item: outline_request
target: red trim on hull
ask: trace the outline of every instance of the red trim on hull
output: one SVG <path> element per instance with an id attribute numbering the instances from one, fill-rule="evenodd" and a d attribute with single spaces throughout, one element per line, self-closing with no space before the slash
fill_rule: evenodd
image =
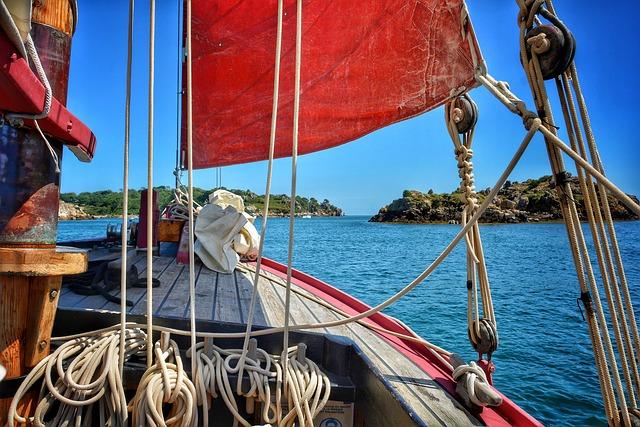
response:
<path id="1" fill-rule="evenodd" d="M 30 68 L 26 60 L 19 55 L 15 48 L 7 38 L 0 33 L 0 112 L 7 112 L 35 114 L 43 110 L 45 95 L 45 88 Z M 57 99 L 53 98 L 48 116 L 38 121 L 42 131 L 67 145 L 80 161 L 87 162 L 91 161 L 95 151 L 96 137 L 88 127 L 66 109 Z M 33 121 L 28 120 L 24 122 L 28 127 L 33 127 Z"/>
<path id="2" fill-rule="evenodd" d="M 417 343 L 374 331 L 420 367 L 453 396 L 456 396 L 455 389 L 455 384 L 448 369 L 423 346 Z M 371 308 L 357 299 L 338 289 L 314 277 L 294 269 L 292 273 L 292 283 L 306 290 L 337 308 L 351 315 L 359 314 Z M 493 408 L 487 407 L 477 417 L 488 426 L 542 426 L 542 424 L 501 393 L 504 402 L 499 407 Z M 382 313 L 378 313 L 364 319 L 369 323 L 396 333 L 411 335 L 409 331 L 393 318 Z M 265 270 L 286 279 L 286 266 L 267 258 L 263 258 L 261 267 Z"/>

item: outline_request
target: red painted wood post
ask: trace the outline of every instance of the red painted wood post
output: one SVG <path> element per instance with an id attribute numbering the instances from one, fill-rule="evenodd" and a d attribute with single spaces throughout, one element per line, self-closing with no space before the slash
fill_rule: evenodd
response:
<path id="1" fill-rule="evenodd" d="M 147 211 L 147 202 L 148 192 L 146 189 L 141 191 L 140 212 L 137 242 L 137 249 L 147 249 L 147 222 L 148 218 Z M 153 190 L 153 210 L 152 214 L 153 226 L 153 248 L 154 252 L 158 247 L 158 225 L 160 214 L 158 206 L 158 194 L 156 190 Z"/>

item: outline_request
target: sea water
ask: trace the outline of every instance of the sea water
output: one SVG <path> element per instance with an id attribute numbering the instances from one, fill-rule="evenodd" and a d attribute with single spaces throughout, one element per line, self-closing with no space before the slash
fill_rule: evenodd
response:
<path id="1" fill-rule="evenodd" d="M 494 378 L 494 385 L 524 409 L 547 425 L 604 425 L 605 421 L 588 330 L 577 303 L 580 293 L 564 227 L 561 223 L 482 225 L 481 229 L 501 344 L 493 357 L 497 369 Z M 368 223 L 368 217 L 348 217 L 300 219 L 296 221 L 294 266 L 345 291 L 371 305 L 381 302 L 405 286 L 432 262 L 456 234 L 460 225 L 415 225 Z M 472 360 L 476 357 L 467 338 L 466 325 L 466 278 L 464 245 L 459 246 L 426 281 L 385 312 L 402 320 L 429 341 Z M 637 315 L 640 303 L 640 221 L 615 223 Z M 287 258 L 288 218 L 269 219 L 265 255 L 283 263 Z M 106 225 L 119 220 L 106 220 L 60 222 L 59 241 L 105 236 Z"/>

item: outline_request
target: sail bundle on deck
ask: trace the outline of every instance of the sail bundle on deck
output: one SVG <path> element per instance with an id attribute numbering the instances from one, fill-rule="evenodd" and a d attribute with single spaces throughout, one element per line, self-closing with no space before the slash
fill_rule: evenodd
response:
<path id="1" fill-rule="evenodd" d="M 439 106 L 452 97 L 475 86 L 475 63 L 481 57 L 462 0 L 378 0 L 367 3 L 367 7 L 351 0 L 309 0 L 304 3 L 299 154 L 305 154 L 345 143 L 392 123 L 409 118 Z M 196 1 L 193 6 L 193 126 L 194 168 L 204 168 L 263 160 L 268 157 L 269 133 L 271 123 L 277 19 L 277 0 Z M 295 0 L 286 0 L 284 7 L 283 36 L 277 137 L 275 157 L 291 155 L 293 112 L 295 29 Z"/>

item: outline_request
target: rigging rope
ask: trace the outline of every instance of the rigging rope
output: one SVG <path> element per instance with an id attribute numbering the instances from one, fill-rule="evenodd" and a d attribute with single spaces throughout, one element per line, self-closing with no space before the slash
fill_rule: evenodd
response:
<path id="1" fill-rule="evenodd" d="M 190 427 L 198 425 L 198 414 L 196 408 L 196 391 L 194 386 L 183 370 L 182 362 L 177 344 L 169 338 L 168 334 L 163 333 L 161 340 L 154 345 L 155 364 L 147 369 L 140 381 L 135 395 L 130 405 L 135 426 L 165 427 L 164 426 Z M 166 405 L 170 405 L 167 417 L 165 417 Z"/>
<path id="2" fill-rule="evenodd" d="M 467 316 L 469 339 L 481 358 L 483 354 L 487 354 L 489 359 L 498 346 L 498 337 L 490 286 L 486 266 L 478 222 L 476 221 L 465 237 L 467 250 Z M 468 221 L 468 217 L 474 214 L 478 208 L 478 201 L 475 189 L 472 158 L 473 154 L 472 148 L 475 125 L 477 118 L 477 107 L 467 94 L 451 100 L 445 107 L 445 116 L 449 133 L 453 142 L 459 171 L 461 196 L 464 206 L 461 216 L 461 223 L 463 227 Z M 479 281 L 483 315 L 481 318 L 478 300 L 478 283 Z"/>
<path id="3" fill-rule="evenodd" d="M 636 394 L 640 389 L 640 380 L 636 350 L 640 349 L 638 331 L 610 211 L 607 191 L 635 213 L 640 216 L 640 207 L 605 177 L 578 78 L 576 67 L 571 58 L 566 67 L 557 74 L 546 78 L 539 58 L 551 49 L 556 49 L 546 35 L 538 15 L 557 25 L 569 41 L 572 36 L 557 17 L 551 0 L 517 0 L 520 7 L 519 17 L 521 58 L 538 112 L 545 124 L 539 127 L 540 133 L 544 136 L 567 230 L 581 290 L 581 299 L 586 308 L 588 324 L 607 417 L 612 425 L 630 425 L 639 419 L 635 414 L 637 402 Z M 562 158 L 561 153 L 568 155 L 575 163 L 596 255 L 617 351 L 617 356 L 609 331 L 609 325 L 600 299 L 599 290 L 577 209 Z M 484 73 L 478 73 L 478 80 L 513 112 L 523 117 L 526 125 L 536 115 L 527 110 L 523 102 L 513 95 L 506 84 L 496 81 Z M 544 79 L 554 77 L 571 147 L 558 138 Z M 581 121 L 579 120 L 573 96 L 578 100 Z M 586 139 L 591 161 L 584 143 Z M 618 360 L 622 368 L 622 379 L 618 365 Z M 534 25 L 537 32 L 530 35 Z"/>
<path id="4" fill-rule="evenodd" d="M 123 148 L 123 190 L 121 250 L 120 302 L 120 335 L 119 360 L 120 364 L 119 369 L 121 377 L 124 373 L 124 339 L 126 331 L 127 313 L 127 260 L 128 241 L 127 237 L 128 221 L 129 173 L 129 153 L 131 118 L 131 93 L 132 71 L 133 47 L 133 32 L 135 4 L 135 0 L 129 0 L 129 14 L 127 44 L 126 90 L 125 99 L 124 147 Z"/>
<path id="5" fill-rule="evenodd" d="M 256 274 L 253 283 L 253 289 L 247 316 L 247 323 L 245 332 L 243 336 L 244 339 L 241 356 L 238 362 L 239 372 L 238 382 L 236 388 L 241 390 L 241 379 L 244 369 L 244 365 L 250 337 L 252 334 L 252 330 L 256 304 L 259 291 L 259 277 L 262 264 L 263 252 L 269 214 L 269 209 L 275 145 L 277 126 L 279 91 L 281 59 L 282 43 L 283 15 L 283 0 L 278 0 L 277 30 L 276 37 L 275 57 L 272 110 L 269 143 L 269 152 L 267 170 L 265 194 L 263 209 L 262 222 L 258 252 L 256 263 Z"/>
<path id="6" fill-rule="evenodd" d="M 150 15 L 149 63 L 148 86 L 148 148 L 147 171 L 147 221 L 146 264 L 147 276 L 146 299 L 147 335 L 147 366 L 151 368 L 153 361 L 153 249 L 153 204 L 154 200 L 153 193 L 153 180 L 154 118 L 154 81 L 155 55 L 155 0 L 150 0 L 150 7 L 149 11 Z"/>
<path id="7" fill-rule="evenodd" d="M 297 0 L 296 23 L 295 66 L 293 128 L 293 133 L 291 163 L 291 184 L 288 245 L 287 268 L 287 273 L 285 294 L 284 313 L 283 351 L 287 351 L 289 347 L 290 310 L 291 290 L 292 269 L 294 246 L 295 217 L 296 201 L 297 175 L 298 140 L 299 132 L 300 90 L 301 58 L 302 52 L 302 0 Z M 290 382 L 289 376 L 288 358 L 283 354 L 283 372 L 285 384 Z"/>
<path id="8" fill-rule="evenodd" d="M 187 149 L 188 171 L 188 216 L 189 258 L 189 301 L 191 337 L 191 348 L 195 348 L 196 344 L 195 296 L 195 282 L 194 227 L 195 223 L 194 218 L 193 187 L 193 138 L 192 115 L 192 56 L 191 52 L 192 30 L 191 16 L 192 10 L 192 4 L 191 0 L 186 0 L 186 17 L 187 73 Z M 195 358 L 191 358 L 191 371 L 194 378 L 197 376 L 197 366 Z"/>

